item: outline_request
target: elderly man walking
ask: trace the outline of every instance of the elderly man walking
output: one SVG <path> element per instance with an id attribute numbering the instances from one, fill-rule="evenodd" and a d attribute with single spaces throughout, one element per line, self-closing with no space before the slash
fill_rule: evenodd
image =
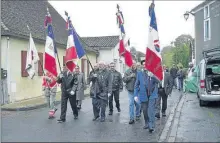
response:
<path id="1" fill-rule="evenodd" d="M 116 70 L 115 67 L 115 63 L 111 62 L 113 63 L 110 63 L 110 69 L 111 67 L 110 71 L 112 75 L 113 80 L 112 85 L 112 94 L 109 98 L 109 115 L 112 115 L 113 113 L 113 96 L 116 104 L 116 107 L 119 113 L 121 111 L 120 107 L 119 96 L 121 90 L 122 92 L 123 88 L 123 83 L 121 73 Z"/>
<path id="2" fill-rule="evenodd" d="M 132 66 L 132 68 L 127 70 L 124 75 L 123 80 L 126 85 L 126 88 L 128 92 L 129 100 L 129 111 L 130 119 L 129 124 L 133 124 L 135 122 L 134 107 L 135 102 L 134 99 L 134 88 L 136 79 L 137 71 L 136 65 L 135 62 Z M 136 105 L 136 120 L 139 120 L 140 118 L 140 105 L 138 102 Z"/>
<path id="3" fill-rule="evenodd" d="M 79 66 L 76 66 L 75 71 L 75 73 L 78 79 L 78 83 L 76 95 L 77 107 L 79 109 L 81 109 L 82 101 L 83 99 L 84 101 L 84 90 L 86 90 L 86 83 L 84 74 L 80 72 L 80 70 Z"/>
<path id="4" fill-rule="evenodd" d="M 103 62 L 99 62 L 99 71 L 97 72 L 92 72 L 90 76 L 90 79 L 93 83 L 94 85 L 92 89 L 91 87 L 90 93 L 91 99 L 92 97 L 93 110 L 94 116 L 93 121 L 97 120 L 100 116 L 99 114 L 101 109 L 101 120 L 99 121 L 104 122 L 105 120 L 105 115 L 106 107 L 108 103 L 108 97 L 111 96 L 112 92 L 112 78 L 111 73 L 106 70 L 108 69 L 105 69 L 105 63 Z"/>
<path id="5" fill-rule="evenodd" d="M 64 72 L 63 72 L 59 75 L 56 82 L 61 84 L 61 112 L 60 119 L 56 120 L 60 123 L 65 122 L 66 120 L 66 119 L 67 104 L 68 98 L 73 112 L 74 118 L 74 119 L 78 119 L 78 112 L 76 102 L 76 92 L 78 83 L 77 78 L 77 76 L 73 73 L 67 70 L 65 66 L 64 68 Z"/>
<path id="6" fill-rule="evenodd" d="M 173 80 L 169 73 L 168 69 L 164 69 L 163 73 L 164 75 L 164 79 L 160 82 L 158 90 L 158 97 L 156 105 L 156 113 L 155 117 L 160 118 L 160 110 L 162 113 L 162 116 L 166 116 L 167 102 L 168 95 L 170 95 L 172 91 L 172 87 L 173 83 L 172 85 Z M 161 110 L 161 98 L 162 100 L 162 112 Z"/>

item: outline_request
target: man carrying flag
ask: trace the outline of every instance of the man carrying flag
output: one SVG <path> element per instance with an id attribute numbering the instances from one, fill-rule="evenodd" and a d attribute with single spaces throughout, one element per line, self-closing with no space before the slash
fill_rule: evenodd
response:
<path id="1" fill-rule="evenodd" d="M 44 67 L 45 71 L 46 69 L 46 74 L 43 78 L 43 85 L 42 83 L 44 94 L 47 100 L 49 108 L 50 108 L 49 115 L 49 119 L 54 118 L 54 115 L 57 110 L 55 107 L 55 102 L 57 89 L 57 85 L 56 80 L 57 76 L 56 57 L 56 52 L 57 52 L 56 48 L 54 44 L 54 37 L 52 23 L 52 19 L 48 8 L 47 10 L 47 14 L 45 18 L 44 25 L 46 29 L 47 27 L 47 34 L 45 48 L 44 60 L 45 58 Z"/>
<path id="2" fill-rule="evenodd" d="M 32 37 L 31 32 L 30 33 L 29 42 L 28 51 L 27 49 L 26 64 L 26 71 L 28 72 L 30 80 L 31 78 L 32 80 L 35 75 L 36 70 L 35 69 L 35 65 L 39 60 L 39 58 L 38 53 L 36 48 Z M 28 25 L 27 28 L 29 29 Z"/>
<path id="3" fill-rule="evenodd" d="M 65 58 L 65 65 L 63 73 L 60 74 L 57 81 L 59 83 L 61 83 L 62 96 L 61 97 L 61 115 L 59 120 L 57 121 L 60 123 L 65 122 L 66 120 L 66 119 L 67 104 L 68 98 L 74 115 L 74 119 L 78 119 L 78 112 L 76 100 L 76 95 L 78 83 L 78 78 L 76 74 L 72 72 L 74 71 L 74 69 L 77 65 L 78 56 L 77 55 L 74 33 L 73 27 L 71 22 L 70 17 L 67 16 L 67 20 L 66 27 L 68 31 L 68 36 L 66 53 Z M 65 13 L 66 15 L 68 14 L 66 13 Z"/>
<path id="4" fill-rule="evenodd" d="M 147 105 L 149 105 L 144 107 L 146 108 L 147 106 L 148 122 L 149 131 L 152 132 L 154 131 L 155 127 L 155 106 L 158 96 L 158 85 L 159 81 L 163 80 L 163 75 L 162 66 L 161 62 L 162 62 L 160 53 L 160 49 L 158 32 L 156 18 L 154 8 L 154 1 L 150 4 L 149 10 L 150 22 L 150 26 L 148 40 L 148 46 L 146 51 L 145 64 L 145 70 L 146 68 L 149 72 L 148 71 L 147 82 L 146 80 L 147 86 L 146 91 L 148 98 Z"/>

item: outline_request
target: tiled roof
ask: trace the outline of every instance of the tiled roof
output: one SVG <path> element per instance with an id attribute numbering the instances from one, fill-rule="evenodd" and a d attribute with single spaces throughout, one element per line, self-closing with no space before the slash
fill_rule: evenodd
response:
<path id="1" fill-rule="evenodd" d="M 105 48 L 113 48 L 118 44 L 119 40 L 119 36 L 101 36 L 99 37 L 82 37 L 82 40 L 85 41 L 86 44 L 90 47 Z"/>
<path id="2" fill-rule="evenodd" d="M 53 20 L 53 25 L 55 38 L 55 42 L 65 48 L 65 47 L 67 40 L 67 32 L 65 28 L 65 21 L 57 11 L 50 5 L 48 1 L 40 0 L 2 0 L 1 3 L 1 21 L 2 19 L 1 28 L 2 32 L 1 35 L 7 35 L 21 37 L 25 38 L 29 38 L 29 32 L 27 28 L 28 24 L 30 28 L 34 39 L 42 41 L 42 40 L 45 41 L 46 37 L 44 26 L 44 21 L 46 13 L 46 8 L 48 7 Z M 92 51 L 97 53 L 98 51 L 88 46 L 85 42 L 81 41 L 83 46 L 85 50 Z"/>

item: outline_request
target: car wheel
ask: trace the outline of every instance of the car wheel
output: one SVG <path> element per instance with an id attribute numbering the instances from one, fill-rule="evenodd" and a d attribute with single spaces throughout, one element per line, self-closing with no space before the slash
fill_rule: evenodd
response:
<path id="1" fill-rule="evenodd" d="M 208 104 L 207 103 L 207 102 L 200 99 L 199 101 L 200 107 L 202 107 Z"/>

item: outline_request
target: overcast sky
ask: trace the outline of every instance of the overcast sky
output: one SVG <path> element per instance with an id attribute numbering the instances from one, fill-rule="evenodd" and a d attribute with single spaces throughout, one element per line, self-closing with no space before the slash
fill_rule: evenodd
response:
<path id="1" fill-rule="evenodd" d="M 127 34 L 130 38 L 131 45 L 135 46 L 137 50 L 144 52 L 147 45 L 148 32 L 149 26 L 149 20 L 148 9 L 151 1 L 49 1 L 64 18 L 64 11 L 67 11 L 71 17 L 74 27 L 81 37 L 92 36 L 105 36 L 118 35 L 118 31 L 116 23 L 116 5 L 119 4 L 123 13 L 125 22 L 125 30 Z M 155 11 L 157 20 L 160 42 L 162 47 L 169 45 L 171 41 L 175 40 L 176 37 L 182 34 L 191 34 L 194 38 L 194 19 L 191 14 L 187 22 L 182 15 L 186 12 L 190 10 L 202 2 L 203 1 L 155 1 Z"/>

